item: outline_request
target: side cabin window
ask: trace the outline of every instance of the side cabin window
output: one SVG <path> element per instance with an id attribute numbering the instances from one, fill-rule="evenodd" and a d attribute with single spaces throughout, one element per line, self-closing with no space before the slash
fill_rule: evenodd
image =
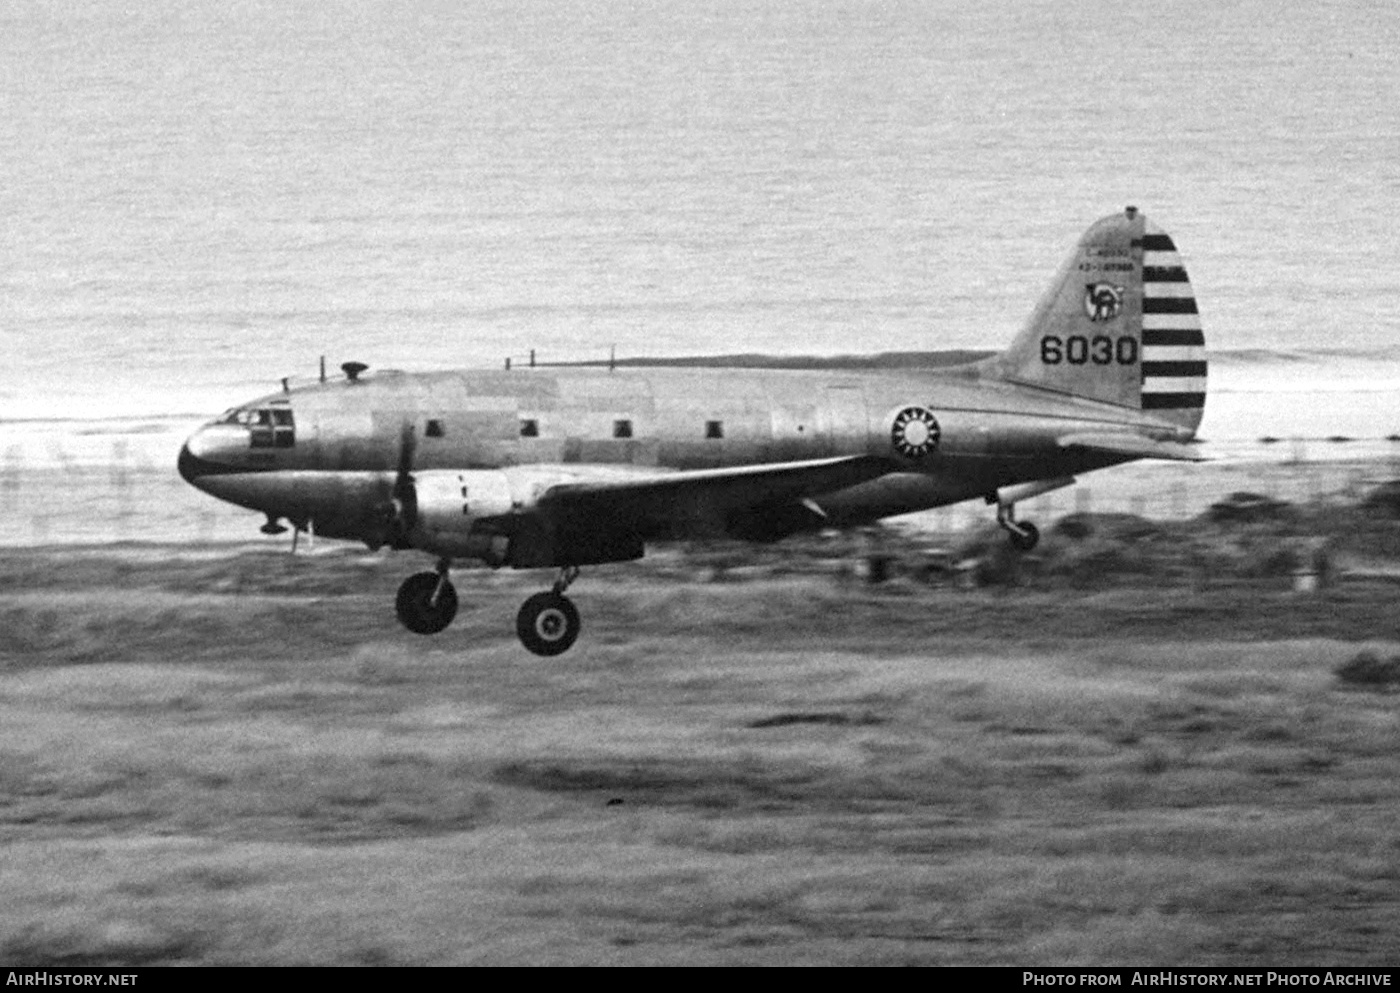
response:
<path id="1" fill-rule="evenodd" d="M 631 419 L 619 419 L 614 421 L 613 426 L 613 437 L 620 439 L 633 438 L 633 427 Z"/>
<path id="2" fill-rule="evenodd" d="M 295 427 L 293 413 L 289 407 L 271 407 L 249 412 L 246 422 L 250 432 L 250 447 L 255 448 L 292 448 L 295 444 Z"/>
<path id="3" fill-rule="evenodd" d="M 722 439 L 724 436 L 723 422 L 719 420 L 707 420 L 705 427 L 705 439 Z"/>
<path id="4" fill-rule="evenodd" d="M 521 437 L 530 438 L 539 437 L 539 424 L 537 419 L 531 418 L 522 418 L 520 421 L 520 428 L 519 432 Z"/>
<path id="5" fill-rule="evenodd" d="M 427 419 L 425 429 L 425 436 L 432 438 L 439 438 L 443 437 L 445 433 L 442 421 L 438 419 Z"/>

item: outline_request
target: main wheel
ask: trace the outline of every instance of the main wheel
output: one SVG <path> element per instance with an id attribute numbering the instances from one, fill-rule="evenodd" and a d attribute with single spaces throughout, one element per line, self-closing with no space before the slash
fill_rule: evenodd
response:
<path id="1" fill-rule="evenodd" d="M 581 631 L 580 615 L 571 601 L 564 595 L 552 592 L 543 592 L 526 599 L 517 616 L 517 633 L 523 645 L 534 654 L 542 656 L 555 656 L 569 650 Z"/>
<path id="2" fill-rule="evenodd" d="M 1028 552 L 1035 548 L 1039 540 L 1039 532 L 1034 524 L 1027 522 L 1022 522 L 1017 525 L 1022 530 L 1009 532 L 1009 540 L 1013 547 L 1021 552 Z"/>
<path id="3" fill-rule="evenodd" d="M 433 598 L 438 589 L 439 575 L 434 572 L 423 572 L 408 577 L 400 587 L 396 599 L 396 609 L 399 620 L 408 630 L 425 635 L 435 634 L 445 629 L 452 621 L 457 611 L 458 602 L 454 587 L 450 581 L 443 581 L 441 592 L 434 605 Z"/>

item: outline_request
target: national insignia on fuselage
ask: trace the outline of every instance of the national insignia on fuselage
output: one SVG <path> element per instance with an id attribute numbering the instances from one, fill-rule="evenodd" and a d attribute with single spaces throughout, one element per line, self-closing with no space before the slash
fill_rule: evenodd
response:
<path id="1" fill-rule="evenodd" d="M 891 440 L 894 448 L 905 458 L 918 458 L 927 455 L 937 447 L 940 437 L 940 429 L 934 414 L 926 408 L 917 406 L 902 408 L 895 416 L 891 432 Z"/>

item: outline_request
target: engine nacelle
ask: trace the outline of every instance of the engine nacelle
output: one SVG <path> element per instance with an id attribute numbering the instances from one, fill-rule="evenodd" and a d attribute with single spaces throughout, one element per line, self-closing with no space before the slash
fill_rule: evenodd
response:
<path id="1" fill-rule="evenodd" d="M 428 470 L 413 473 L 414 510 L 407 545 L 448 558 L 478 558 L 493 566 L 508 565 L 518 568 L 537 568 L 625 561 L 641 557 L 645 549 L 642 537 L 626 522 L 559 512 L 558 508 L 541 509 L 539 500 L 552 486 L 578 482 L 576 473 L 516 467 L 504 470 Z"/>
<path id="2" fill-rule="evenodd" d="M 500 470 L 429 470 L 416 472 L 413 477 L 416 504 L 412 540 L 416 547 L 446 556 L 480 558 L 492 564 L 501 564 L 508 560 L 511 527 L 508 515 L 521 508 L 513 496 L 509 478 Z"/>

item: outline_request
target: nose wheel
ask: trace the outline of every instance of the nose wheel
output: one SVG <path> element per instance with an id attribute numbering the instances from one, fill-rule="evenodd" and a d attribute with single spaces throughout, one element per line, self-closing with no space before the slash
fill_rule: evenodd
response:
<path id="1" fill-rule="evenodd" d="M 561 571 L 551 590 L 533 595 L 524 602 L 517 616 L 517 634 L 523 645 L 532 653 L 546 657 L 556 656 L 566 651 L 574 644 L 581 630 L 581 619 L 576 607 L 563 593 L 579 574 L 578 567 L 567 567 Z"/>
<path id="2" fill-rule="evenodd" d="M 457 594 L 448 576 L 448 564 L 444 559 L 434 572 L 422 572 L 407 578 L 400 587 L 396 599 L 396 612 L 401 623 L 410 631 L 425 635 L 436 634 L 448 627 L 455 616 L 458 606 Z"/>

